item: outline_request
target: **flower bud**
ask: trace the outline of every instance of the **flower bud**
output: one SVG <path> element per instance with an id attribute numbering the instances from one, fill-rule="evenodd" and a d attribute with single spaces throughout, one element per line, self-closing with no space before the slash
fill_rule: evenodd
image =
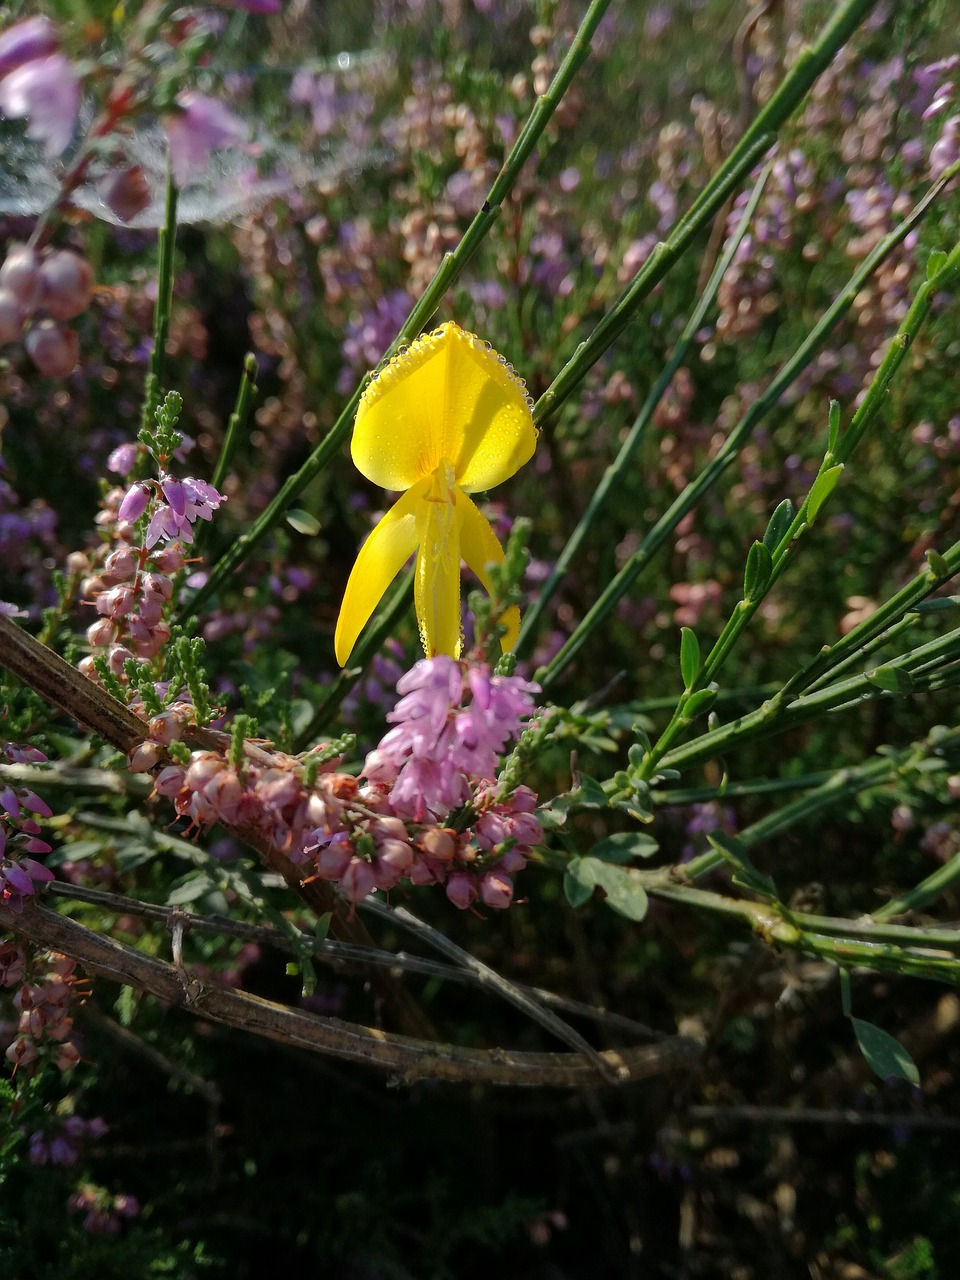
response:
<path id="1" fill-rule="evenodd" d="M 97 184 L 97 191 L 101 200 L 122 223 L 127 223 L 150 206 L 151 196 L 142 166 L 134 165 L 108 174 Z"/>
<path id="2" fill-rule="evenodd" d="M 138 564 L 138 557 L 131 547 L 120 547 L 109 554 L 105 560 L 102 577 L 104 581 L 112 585 L 128 581 L 136 575 Z"/>
<path id="3" fill-rule="evenodd" d="M 137 482 L 127 491 L 120 504 L 117 517 L 120 521 L 135 522 L 145 511 L 149 502 L 152 490 L 150 485 L 143 482 Z"/>
<path id="4" fill-rule="evenodd" d="M 128 753 L 128 768 L 133 773 L 148 772 L 158 764 L 161 758 L 161 752 L 159 746 L 153 742 L 143 742 L 134 747 L 132 751 Z"/>
<path id="5" fill-rule="evenodd" d="M 340 879 L 339 886 L 344 895 L 352 902 L 356 903 L 369 895 L 376 887 L 376 879 L 374 871 L 371 865 L 363 859 L 354 857 L 349 862 Z"/>
<path id="6" fill-rule="evenodd" d="M 185 769 L 178 765 L 170 765 L 161 770 L 157 775 L 154 781 L 154 789 L 157 794 L 172 798 L 178 796 L 184 787 Z"/>
<path id="7" fill-rule="evenodd" d="M 25 315 L 23 308 L 14 295 L 7 288 L 0 288 L 0 346 L 16 341 L 21 337 L 23 330 Z"/>
<path id="8" fill-rule="evenodd" d="M 14 246 L 0 266 L 0 285 L 6 293 L 10 294 L 25 312 L 31 312 L 39 301 L 41 289 L 39 270 L 39 258 L 35 251 L 24 243 Z"/>
<path id="9" fill-rule="evenodd" d="M 326 880 L 339 881 L 343 875 L 352 858 L 352 846 L 344 839 L 334 839 L 318 850 L 315 857 L 317 875 L 321 878 Z"/>
<path id="10" fill-rule="evenodd" d="M 40 303 L 56 321 L 66 322 L 82 314 L 89 307 L 93 285 L 93 273 L 88 261 L 68 249 L 52 252 L 41 264 L 39 271 L 41 289 Z"/>
<path id="11" fill-rule="evenodd" d="M 448 863 L 452 861 L 456 852 L 457 844 L 455 833 L 446 828 L 429 827 L 420 834 L 418 843 L 424 854 L 440 862 Z"/>
<path id="12" fill-rule="evenodd" d="M 480 879 L 480 895 L 486 906 L 496 909 L 504 909 L 510 906 L 513 896 L 513 883 L 509 876 L 499 870 L 492 870 L 485 873 Z"/>
<path id="13" fill-rule="evenodd" d="M 112 642 L 116 634 L 116 628 L 111 619 L 105 617 L 100 619 L 87 628 L 86 637 L 89 644 L 94 647 L 106 646 Z"/>
<path id="14" fill-rule="evenodd" d="M 27 353 L 41 375 L 48 377 L 65 377 L 77 367 L 79 353 L 79 337 L 76 332 L 59 326 L 51 320 L 44 320 L 30 328 L 23 343 Z"/>
<path id="15" fill-rule="evenodd" d="M 27 63 L 55 52 L 58 46 L 58 38 L 55 28 L 46 16 L 38 16 L 24 19 L 15 23 L 0 34 L 0 77 L 5 76 Z"/>
<path id="16" fill-rule="evenodd" d="M 473 877 L 463 872 L 456 872 L 448 878 L 446 886 L 446 895 L 453 905 L 462 910 L 467 909 L 479 894 Z"/>

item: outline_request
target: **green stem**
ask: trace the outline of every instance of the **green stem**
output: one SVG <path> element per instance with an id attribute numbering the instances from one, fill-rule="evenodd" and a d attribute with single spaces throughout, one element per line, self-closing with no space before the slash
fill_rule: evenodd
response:
<path id="1" fill-rule="evenodd" d="M 166 185 L 164 224 L 158 235 L 158 266 L 157 297 L 154 310 L 153 345 L 145 382 L 144 398 L 141 414 L 141 427 L 151 431 L 155 428 L 154 414 L 162 399 L 162 387 L 165 368 L 165 359 L 173 294 L 178 190 L 173 180 L 168 157 Z"/>
<path id="2" fill-rule="evenodd" d="M 533 606 L 526 612 L 516 647 L 517 656 L 525 656 L 532 643 L 544 611 L 600 514 L 625 477 L 660 402 L 671 383 L 716 296 L 721 283 L 748 228 L 766 185 L 772 165 L 768 164 L 762 170 L 736 228 L 729 240 L 663 371 L 651 389 L 634 423 L 615 460 L 606 470 L 591 498 L 585 511 L 543 585 Z"/>
<path id="3" fill-rule="evenodd" d="M 217 464 L 211 480 L 214 487 L 219 489 L 227 475 L 244 430 L 257 389 L 256 383 L 257 367 L 256 357 L 252 352 L 248 352 L 245 358 L 234 409 L 230 416 Z"/>
<path id="4" fill-rule="evenodd" d="M 611 0 L 593 0 L 547 92 L 538 99 L 482 205 L 454 252 L 446 254 L 429 285 L 410 313 L 383 359 L 388 361 L 401 346 L 410 344 L 426 326 L 446 292 L 456 281 L 499 216 L 500 208 L 542 135 L 547 124 L 590 51 L 592 38 Z M 349 433 L 360 397 L 372 374 L 367 374 L 353 393 L 331 430 L 298 471 L 291 475 L 251 527 L 237 539 L 211 571 L 208 581 L 185 607 L 185 617 L 197 613 L 239 567 L 247 561 L 260 542 L 273 530 L 295 498 L 339 452 Z"/>
<path id="5" fill-rule="evenodd" d="M 670 538 L 680 522 L 731 465 L 759 422 L 779 404 L 782 395 L 813 358 L 815 353 L 853 304 L 857 296 L 877 268 L 918 224 L 949 177 L 945 173 L 944 180 L 934 186 L 897 228 L 882 239 L 850 279 L 792 357 L 781 369 L 762 396 L 755 401 L 731 431 L 713 459 L 686 487 L 649 531 L 637 549 L 606 587 L 553 660 L 536 675 L 545 690 L 550 688 L 588 640 L 649 565 L 653 557 Z"/>
<path id="6" fill-rule="evenodd" d="M 627 288 L 590 336 L 580 346 L 535 406 L 534 416 L 538 426 L 553 415 L 585 374 L 629 323 L 641 303 L 707 225 L 774 141 L 778 130 L 793 113 L 818 78 L 876 4 L 876 0 L 849 0 L 839 6 L 814 45 L 803 50 L 777 89 L 738 142 L 733 151 L 665 241 L 658 244 Z"/>
<path id="7" fill-rule="evenodd" d="M 887 903 L 872 914 L 871 919 L 877 922 L 882 922 L 911 911 L 920 910 L 936 899 L 944 892 L 960 881 L 960 854 L 956 854 L 947 862 L 909 891 Z"/>
<path id="8" fill-rule="evenodd" d="M 674 749 L 665 753 L 661 760 L 662 767 L 676 768 L 719 756 L 734 747 L 776 733 L 780 733 L 812 719 L 866 701 L 893 696 L 872 683 L 865 673 L 841 680 L 798 698 L 786 705 L 773 698 L 754 711 Z M 960 628 L 920 646 L 886 665 L 913 673 L 915 668 L 926 667 L 932 660 L 938 666 L 955 661 L 960 654 Z M 931 679 L 917 689 L 939 687 Z"/>
<path id="9" fill-rule="evenodd" d="M 645 885 L 648 892 L 657 897 L 742 920 L 767 943 L 823 958 L 845 968 L 864 967 L 879 971 L 955 983 L 960 982 L 960 958 L 951 953 L 960 951 L 960 932 L 912 929 L 904 926 L 883 927 L 866 922 L 792 912 L 784 914 L 778 907 L 729 897 L 678 884 L 653 884 Z M 934 954 L 938 949 L 952 954 Z"/>

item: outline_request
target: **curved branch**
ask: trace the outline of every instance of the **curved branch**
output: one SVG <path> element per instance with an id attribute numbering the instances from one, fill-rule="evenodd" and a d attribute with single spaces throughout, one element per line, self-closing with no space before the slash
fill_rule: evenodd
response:
<path id="1" fill-rule="evenodd" d="M 692 1039 L 677 1036 L 653 1045 L 601 1052 L 605 1072 L 579 1053 L 537 1053 L 499 1049 L 474 1049 L 420 1040 L 285 1007 L 237 990 L 205 985 L 165 961 L 141 953 L 34 902 L 28 902 L 20 916 L 0 905 L 0 928 L 15 932 L 36 944 L 71 956 L 91 974 L 144 991 L 205 1019 L 315 1052 L 363 1063 L 394 1074 L 401 1084 L 427 1079 L 515 1086 L 596 1087 L 604 1083 L 625 1084 L 691 1066 L 700 1048 Z"/>

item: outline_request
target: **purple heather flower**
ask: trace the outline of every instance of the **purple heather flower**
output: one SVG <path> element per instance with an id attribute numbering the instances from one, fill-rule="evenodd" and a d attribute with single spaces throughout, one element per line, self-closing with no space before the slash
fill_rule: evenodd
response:
<path id="1" fill-rule="evenodd" d="M 211 151 L 247 140 L 247 129 L 243 122 L 222 103 L 216 100 L 188 90 L 178 95 L 176 101 L 181 111 L 167 118 L 166 127 L 173 177 L 179 187 L 184 187 L 193 173 L 203 169 Z"/>
<path id="2" fill-rule="evenodd" d="M 58 45 L 57 32 L 48 18 L 41 16 L 26 19 L 14 24 L 0 35 L 0 77 L 4 77 L 25 64 L 54 53 Z"/>
<path id="3" fill-rule="evenodd" d="M 126 477 L 133 469 L 136 464 L 140 450 L 138 444 L 131 442 L 127 442 L 114 449 L 107 458 L 106 466 L 108 470 Z M 120 517 L 124 519 L 129 517 Z"/>
<path id="4" fill-rule="evenodd" d="M 151 487 L 143 482 L 137 482 L 128 490 L 121 503 L 116 516 L 120 522 L 134 522 L 142 516 L 148 506 L 151 494 Z"/>
<path id="5" fill-rule="evenodd" d="M 62 54 L 54 53 L 27 62 L 0 80 L 0 113 L 10 118 L 28 118 L 27 136 L 43 143 L 48 157 L 58 156 L 66 149 L 73 135 L 80 103 L 80 86 L 71 63 Z"/>

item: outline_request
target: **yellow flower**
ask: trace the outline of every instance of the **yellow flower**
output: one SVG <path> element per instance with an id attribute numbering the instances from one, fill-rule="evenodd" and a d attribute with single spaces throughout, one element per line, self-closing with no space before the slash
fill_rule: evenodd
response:
<path id="1" fill-rule="evenodd" d="M 423 647 L 428 657 L 440 654 L 459 656 L 461 645 L 460 606 L 460 563 L 462 558 L 488 591 L 491 585 L 485 566 L 503 561 L 503 551 L 488 521 L 466 494 L 490 489 L 513 475 L 533 454 L 537 434 L 524 384 L 509 365 L 488 344 L 448 322 L 399 353 L 368 386 L 359 403 L 351 448 L 353 461 L 361 473 L 384 489 L 405 491 L 364 542 L 348 581 L 334 637 L 337 661 L 345 666 L 359 634 L 392 580 L 416 550 L 415 605 Z M 508 627 L 502 643 L 505 652 L 516 642 L 520 611 L 511 607 L 500 619 Z"/>

